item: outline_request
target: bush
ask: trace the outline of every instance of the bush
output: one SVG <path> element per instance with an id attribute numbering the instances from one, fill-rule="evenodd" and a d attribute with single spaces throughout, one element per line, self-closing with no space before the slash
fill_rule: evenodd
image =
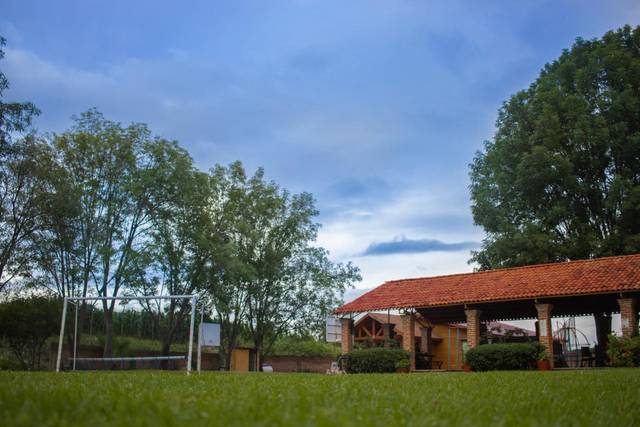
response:
<path id="1" fill-rule="evenodd" d="M 609 343 L 607 351 L 611 366 L 618 367 L 640 367 L 640 336 L 637 336 L 629 338 L 622 338 L 611 335 L 609 338 Z"/>
<path id="2" fill-rule="evenodd" d="M 537 360 L 544 351 L 544 347 L 537 341 L 532 343 L 517 343 L 489 344 L 481 345 L 468 351 L 465 356 L 466 361 L 474 371 L 505 370 L 519 370 L 535 368 Z"/>
<path id="3" fill-rule="evenodd" d="M 369 348 L 354 350 L 347 354 L 346 370 L 350 373 L 380 373 L 395 372 L 399 362 L 404 365 L 402 361 L 409 361 L 410 354 L 406 351 L 401 349 L 385 348 Z"/>
<path id="4" fill-rule="evenodd" d="M 47 339 L 55 335 L 59 328 L 61 301 L 57 299 L 48 298 L 40 296 L 31 296 L 33 297 L 15 299 L 0 304 L 0 336 L 6 343 L 12 354 L 19 363 L 21 368 L 32 370 L 41 368 L 41 362 L 45 355 Z"/>
<path id="5" fill-rule="evenodd" d="M 271 350 L 271 355 L 278 356 L 316 357 L 337 357 L 340 353 L 340 347 L 333 344 L 316 340 L 310 337 L 301 337 L 286 336 L 278 339 Z"/>

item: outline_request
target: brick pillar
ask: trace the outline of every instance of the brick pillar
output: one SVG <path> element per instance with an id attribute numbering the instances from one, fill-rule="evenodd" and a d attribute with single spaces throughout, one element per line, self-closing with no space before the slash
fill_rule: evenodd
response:
<path id="1" fill-rule="evenodd" d="M 393 332 L 394 324 L 390 323 L 383 323 L 382 325 L 384 344 L 385 347 L 390 347 L 390 341 L 393 337 Z"/>
<path id="2" fill-rule="evenodd" d="M 637 302 L 635 298 L 621 298 L 617 300 L 620 308 L 622 337 L 630 337 L 638 335 L 638 313 Z"/>
<path id="3" fill-rule="evenodd" d="M 553 368 L 554 363 L 553 352 L 553 340 L 551 316 L 553 305 L 549 304 L 534 304 L 538 313 L 538 325 L 539 333 L 538 337 L 539 341 L 546 349 L 551 368 Z"/>
<path id="4" fill-rule="evenodd" d="M 400 332 L 402 336 L 402 348 L 410 353 L 410 369 L 411 371 L 415 370 L 415 317 L 411 314 L 405 314 L 401 316 L 401 321 Z"/>
<path id="5" fill-rule="evenodd" d="M 433 350 L 432 341 L 432 332 L 433 328 L 428 326 L 421 328 L 421 346 L 420 351 L 424 353 L 431 354 Z"/>
<path id="6" fill-rule="evenodd" d="M 341 344 L 342 354 L 347 353 L 353 350 L 353 341 L 354 323 L 353 319 L 347 318 L 341 318 Z"/>
<path id="7" fill-rule="evenodd" d="M 481 314 L 481 310 L 473 309 L 467 309 L 465 311 L 467 322 L 467 339 L 468 347 L 471 348 L 477 347 L 480 343 Z"/>

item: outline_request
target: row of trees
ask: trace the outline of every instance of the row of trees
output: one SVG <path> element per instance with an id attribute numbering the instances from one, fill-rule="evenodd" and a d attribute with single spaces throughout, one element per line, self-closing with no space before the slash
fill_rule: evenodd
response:
<path id="1" fill-rule="evenodd" d="M 268 352 L 278 336 L 291 331 L 319 332 L 323 318 L 335 307 L 345 289 L 360 278 L 357 267 L 330 262 L 327 251 L 314 245 L 318 229 L 313 197 L 309 193 L 292 194 L 265 178 L 262 168 L 249 176 L 240 162 L 214 168 L 208 172 L 198 170 L 188 152 L 176 142 L 153 136 L 145 124 L 124 125 L 107 119 L 94 109 L 75 117 L 72 129 L 45 137 L 27 132 L 36 109 L 30 103 L 0 103 L 1 164 L 0 169 L 0 290 L 47 290 L 61 296 L 175 295 L 196 293 L 222 326 L 222 352 L 227 365 L 242 330 L 248 329 L 259 353 Z M 187 302 L 171 300 L 160 315 L 150 300 L 145 306 L 149 313 L 157 313 L 164 352 L 168 352 L 179 326 L 191 310 Z M 113 317 L 116 301 L 103 300 L 105 335 L 104 356 L 113 353 Z M 2 74 L 0 91 L 9 86 Z M 81 309 L 80 323 L 87 310 Z"/>

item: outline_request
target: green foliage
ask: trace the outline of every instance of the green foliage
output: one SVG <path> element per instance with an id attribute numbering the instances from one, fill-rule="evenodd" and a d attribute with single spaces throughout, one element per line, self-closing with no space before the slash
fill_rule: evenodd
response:
<path id="1" fill-rule="evenodd" d="M 31 272 L 32 260 L 29 253 L 31 240 L 37 230 L 41 229 L 44 223 L 43 212 L 51 203 L 56 191 L 53 181 L 58 170 L 51 151 L 47 144 L 34 137 L 29 136 L 19 140 L 4 148 L 0 154 L 0 292 L 13 282 L 28 278 Z"/>
<path id="2" fill-rule="evenodd" d="M 335 357 L 339 356 L 341 349 L 336 345 L 320 341 L 310 337 L 304 337 L 284 336 L 286 337 L 281 337 L 276 340 L 271 350 L 271 354 L 275 356 L 288 356 L 311 357 Z"/>
<path id="3" fill-rule="evenodd" d="M 478 346 L 467 351 L 465 355 L 465 360 L 471 367 L 475 371 L 506 370 L 519 370 L 535 368 L 537 360 L 544 356 L 544 347 L 538 342 L 520 343 L 488 344 Z"/>
<path id="4" fill-rule="evenodd" d="M 88 373 L 0 372 L 0 417 L 3 427 L 51 426 L 209 426 L 314 426 L 321 427 L 452 426 L 463 427 L 498 426 L 640 426 L 639 404 L 640 369 L 583 370 L 582 371 L 454 373 L 397 374 L 325 375 L 292 373 L 247 375 L 209 372 L 190 376 L 174 372 L 94 372 Z"/>
<path id="5" fill-rule="evenodd" d="M 39 115 L 40 111 L 31 102 L 5 102 L 1 100 L 4 98 L 4 92 L 10 87 L 9 82 L 4 73 L 0 70 L 0 157 L 2 152 L 11 142 L 11 135 L 14 133 L 21 133 L 27 131 L 32 124 L 33 117 Z M 4 51 L 3 49 L 6 44 L 6 39 L 0 35 L 0 60 L 4 58 Z"/>
<path id="6" fill-rule="evenodd" d="M 398 363 L 403 360 L 409 361 L 410 356 L 408 352 L 402 349 L 380 348 L 370 348 L 354 350 L 347 354 L 347 372 L 352 373 L 386 373 L 395 372 Z"/>
<path id="7" fill-rule="evenodd" d="M 102 296 L 198 294 L 200 303 L 209 307 L 222 327 L 222 352 L 228 364 L 232 349 L 248 336 L 261 354 L 268 354 L 275 340 L 283 334 L 322 334 L 324 318 L 336 308 L 344 291 L 360 278 L 356 266 L 331 262 L 328 252 L 315 244 L 319 225 L 314 221 L 318 214 L 311 193 L 292 194 L 266 178 L 261 168 L 250 177 L 240 162 L 214 168 L 208 173 L 198 171 L 187 151 L 174 142 L 153 136 L 145 124 L 136 123 L 125 125 L 109 120 L 94 108 L 74 118 L 74 127 L 61 134 L 54 134 L 50 141 L 19 145 L 43 155 L 14 162 L 4 162 L 0 170 L 0 201 L 13 204 L 15 192 L 27 187 L 26 197 L 43 196 L 43 203 L 17 198 L 24 210 L 0 205 L 0 291 L 11 277 L 24 277 L 32 288 L 45 288 L 61 296 Z M 164 353 L 176 341 L 191 309 L 187 300 L 170 300 L 161 312 L 155 301 L 141 303 L 152 318 L 155 333 L 161 337 Z M 116 301 L 102 300 L 101 307 L 105 357 L 119 352 L 113 340 L 115 318 L 125 318 L 115 313 Z M 93 322 L 89 306 L 80 304 L 79 327 Z M 30 176 L 33 186 L 18 185 L 22 176 L 42 172 L 46 179 L 38 180 Z"/>
<path id="8" fill-rule="evenodd" d="M 640 252 L 640 84 L 640 27 L 627 27 L 606 33 L 602 39 L 590 40 L 579 39 L 555 61 L 545 66 L 537 80 L 527 89 L 512 96 L 499 111 L 495 136 L 474 159 L 470 170 L 472 209 L 475 223 L 483 227 L 487 234 L 481 249 L 473 254 L 472 261 L 478 263 L 481 269 L 487 269 Z"/>
<path id="9" fill-rule="evenodd" d="M 209 252 L 209 261 L 207 292 L 222 328 L 222 354 L 227 364 L 231 353 L 246 326 L 255 348 L 262 354 L 269 354 L 275 341 L 284 334 L 321 333 L 325 318 L 339 303 L 339 298 L 351 283 L 360 279 L 358 269 L 349 263 L 344 265 L 331 262 L 325 249 L 315 246 L 318 225 L 314 220 L 318 214 L 312 196 L 307 193 L 293 195 L 272 181 L 267 181 L 261 168 L 253 176 L 249 176 L 239 161 L 226 167 L 218 166 L 212 171 L 210 179 L 211 199 L 208 209 L 210 221 L 205 234 Z"/>
<path id="10" fill-rule="evenodd" d="M 0 337 L 8 346 L 22 368 L 31 370 L 40 369 L 43 356 L 46 349 L 47 340 L 58 331 L 62 305 L 60 300 L 37 296 L 26 298 L 16 299 L 0 304 Z"/>
<path id="11" fill-rule="evenodd" d="M 405 369 L 410 368 L 410 363 L 409 359 L 407 359 L 403 358 L 403 359 L 398 360 L 395 365 L 396 369 Z"/>
<path id="12" fill-rule="evenodd" d="M 24 370 L 24 365 L 15 358 L 13 357 L 0 357 L 0 371 L 7 370 L 13 371 L 20 370 Z"/>
<path id="13" fill-rule="evenodd" d="M 629 338 L 623 338 L 612 335 L 609 338 L 609 344 L 607 349 L 607 353 L 611 366 L 618 367 L 640 367 L 640 336 L 637 336 Z"/>

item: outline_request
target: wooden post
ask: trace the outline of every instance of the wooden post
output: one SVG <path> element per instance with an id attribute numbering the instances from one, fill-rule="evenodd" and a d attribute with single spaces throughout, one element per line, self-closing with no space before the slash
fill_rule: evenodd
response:
<path id="1" fill-rule="evenodd" d="M 607 361 L 606 351 L 608 347 L 609 340 L 609 336 L 611 333 L 611 313 L 605 313 L 602 312 L 593 314 L 596 330 L 596 336 L 598 343 L 596 350 L 596 366 L 606 366 L 606 359 Z"/>
<path id="2" fill-rule="evenodd" d="M 382 326 L 384 345 L 384 347 L 390 347 L 390 341 L 392 338 L 392 333 L 394 326 L 394 324 L 390 323 L 383 323 Z"/>

